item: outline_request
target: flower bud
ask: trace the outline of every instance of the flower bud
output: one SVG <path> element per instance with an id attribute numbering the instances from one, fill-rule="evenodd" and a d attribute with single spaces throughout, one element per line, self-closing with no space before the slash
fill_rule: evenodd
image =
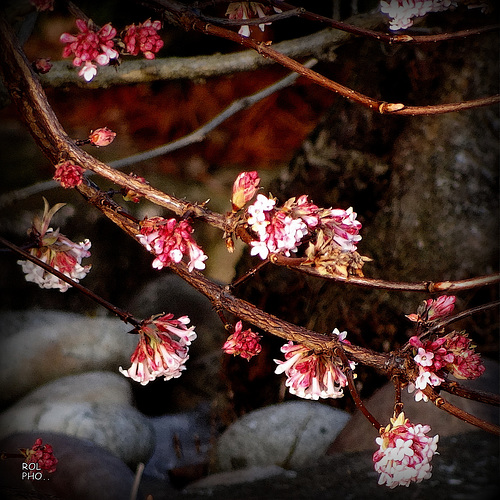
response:
<path id="1" fill-rule="evenodd" d="M 253 198 L 257 191 L 260 183 L 260 179 L 256 171 L 244 172 L 240 173 L 233 184 L 232 207 L 235 212 L 242 208 L 249 201 Z"/>
<path id="2" fill-rule="evenodd" d="M 50 61 L 50 58 L 37 58 L 32 64 L 32 66 L 35 72 L 39 74 L 45 74 L 49 72 L 53 65 Z"/>
<path id="3" fill-rule="evenodd" d="M 116 136 L 116 133 L 106 127 L 102 127 L 92 131 L 89 137 L 90 142 L 95 146 L 99 147 L 100 146 L 105 146 L 109 145 L 113 141 Z"/>

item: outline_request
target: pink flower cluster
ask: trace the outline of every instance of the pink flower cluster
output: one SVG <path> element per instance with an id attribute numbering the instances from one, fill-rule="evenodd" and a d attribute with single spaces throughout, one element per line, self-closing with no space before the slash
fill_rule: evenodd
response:
<path id="1" fill-rule="evenodd" d="M 37 246 L 29 250 L 31 254 L 64 274 L 76 282 L 85 277 L 90 270 L 90 265 L 82 266 L 81 262 L 83 258 L 89 257 L 91 244 L 89 240 L 76 244 L 60 233 L 58 228 L 55 232 L 49 225 L 52 217 L 64 204 L 59 204 L 50 209 L 47 200 L 44 199 L 45 207 L 42 219 L 35 218 L 33 225 L 29 232 L 30 236 L 35 240 Z M 61 280 L 54 275 L 28 260 L 20 260 L 16 263 L 21 265 L 26 281 L 36 283 L 42 288 L 53 288 L 58 289 L 62 292 L 66 292 L 71 285 Z"/>
<path id="2" fill-rule="evenodd" d="M 257 234 L 259 239 L 251 242 L 252 249 L 251 255 L 260 255 L 261 259 L 266 259 L 270 253 L 276 253 L 281 252 L 290 257 L 290 251 L 297 251 L 297 246 L 303 237 L 308 234 L 308 225 L 300 218 L 294 219 L 291 215 L 284 211 L 274 209 L 275 200 L 259 194 L 255 203 L 248 208 L 249 217 L 248 222 L 253 232 Z"/>
<path id="3" fill-rule="evenodd" d="M 50 444 L 43 445 L 42 439 L 38 438 L 31 449 L 20 449 L 21 453 L 26 457 L 25 462 L 26 464 L 34 463 L 38 464 L 38 470 L 46 471 L 48 473 L 52 473 L 56 471 L 56 466 L 58 462 L 57 458 L 54 455 L 52 447 Z"/>
<path id="4" fill-rule="evenodd" d="M 280 208 L 275 207 L 275 200 L 259 194 L 255 202 L 246 210 L 249 216 L 247 222 L 259 239 L 251 242 L 251 255 L 259 255 L 262 259 L 266 259 L 270 253 L 283 253 L 287 256 L 298 250 L 298 246 L 306 235 L 311 235 L 313 230 L 321 230 L 326 238 L 342 251 L 347 252 L 355 252 L 357 243 L 361 238 L 359 231 L 362 225 L 356 220 L 356 216 L 351 207 L 347 210 L 337 209 L 321 209 L 307 200 L 307 195 L 302 195 L 297 199 L 291 198 Z"/>
<path id="5" fill-rule="evenodd" d="M 82 19 L 76 19 L 76 25 L 80 32 L 76 36 L 65 32 L 60 37 L 60 41 L 66 45 L 63 50 L 62 57 L 69 57 L 74 54 L 73 65 L 77 67 L 83 66 L 79 73 L 87 81 L 91 81 L 97 73 L 97 66 L 93 63 L 94 61 L 101 66 L 108 65 L 111 59 L 117 59 L 119 54 L 115 48 L 113 39 L 117 33 L 116 29 L 112 27 L 110 22 L 97 31 L 91 28 L 89 23 Z"/>
<path id="6" fill-rule="evenodd" d="M 455 305 L 456 297 L 443 295 L 435 299 L 429 299 L 422 302 L 417 310 L 417 314 L 411 314 L 406 316 L 409 320 L 416 322 L 434 321 L 435 320 L 447 316 L 453 312 Z"/>
<path id="7" fill-rule="evenodd" d="M 407 29 L 413 25 L 413 18 L 417 17 L 421 17 L 430 12 L 438 12 L 446 10 L 453 6 L 457 6 L 457 2 L 452 0 L 381 0 L 380 5 L 380 10 L 391 18 L 390 23 L 390 29 L 393 30 Z"/>
<path id="8" fill-rule="evenodd" d="M 188 353 L 189 346 L 196 337 L 194 327 L 186 328 L 190 321 L 188 317 L 184 316 L 173 320 L 173 314 L 153 317 L 143 322 L 138 332 L 139 336 L 138 344 L 131 358 L 132 365 L 127 371 L 119 366 L 119 371 L 125 376 L 144 385 L 158 377 L 164 377 L 164 381 L 180 377 L 186 362 L 189 358 Z"/>
<path id="9" fill-rule="evenodd" d="M 84 169 L 78 165 L 74 165 L 71 161 L 66 161 L 57 165 L 55 173 L 53 179 L 59 182 L 63 188 L 72 188 L 81 185 L 83 181 L 83 175 Z"/>
<path id="10" fill-rule="evenodd" d="M 469 338 L 464 334 L 453 332 L 432 341 L 428 340 L 423 342 L 416 336 L 411 337 L 409 342 L 416 350 L 415 360 L 419 369 L 419 374 L 414 383 L 408 385 L 408 391 L 413 392 L 416 388 L 415 400 L 429 400 L 422 391 L 427 385 L 438 386 L 444 381 L 445 373 L 449 373 L 457 378 L 466 379 L 476 379 L 486 371 L 479 354 L 475 353 L 474 346 Z"/>
<path id="11" fill-rule="evenodd" d="M 242 322 L 238 321 L 235 326 L 233 334 L 230 335 L 223 346 L 223 351 L 228 354 L 238 355 L 249 361 L 252 357 L 259 354 L 262 348 L 260 342 L 261 336 L 249 329 L 245 330 L 242 330 Z"/>
<path id="12" fill-rule="evenodd" d="M 280 349 L 285 355 L 285 361 L 274 360 L 278 365 L 274 373 L 279 374 L 284 372 L 287 376 L 286 385 L 289 389 L 290 393 L 302 398 L 317 400 L 321 398 L 339 398 L 343 396 L 343 389 L 347 384 L 347 379 L 342 369 L 342 361 L 331 353 L 324 352 L 318 353 L 302 345 L 290 341 Z M 337 335 L 340 341 L 344 341 L 347 333 L 334 329 L 333 334 Z M 350 368 L 355 369 L 355 363 L 350 361 Z"/>
<path id="13" fill-rule="evenodd" d="M 229 4 L 226 13 L 229 19 L 240 20 L 245 20 L 245 19 L 265 17 L 270 11 L 269 7 L 266 6 L 259 2 L 251 2 L 246 1 L 242 2 L 233 2 Z M 250 37 L 250 29 L 248 25 L 242 25 L 238 32 L 241 36 Z M 271 23 L 263 23 L 258 25 L 261 31 L 264 31 L 265 25 Z M 274 7 L 274 12 L 283 12 L 278 8 Z"/>
<path id="14" fill-rule="evenodd" d="M 153 251 L 156 256 L 152 264 L 154 268 L 159 269 L 168 266 L 171 262 L 178 263 L 181 261 L 184 255 L 189 255 L 189 262 L 188 267 L 190 272 L 194 269 L 204 269 L 205 265 L 204 261 L 208 258 L 194 240 L 191 235 L 193 229 L 187 221 L 183 221 L 177 222 L 175 218 L 167 220 L 161 217 L 153 217 L 143 220 L 140 224 L 140 233 L 137 237 L 141 244 L 145 246 L 148 251 Z"/>
<path id="15" fill-rule="evenodd" d="M 343 252 L 354 252 L 358 243 L 362 238 L 359 232 L 362 226 L 360 222 L 356 219 L 357 215 L 350 206 L 347 210 L 339 209 L 324 209 L 319 212 L 320 220 L 319 226 L 324 232 L 326 237 L 332 239 Z"/>
<path id="16" fill-rule="evenodd" d="M 137 25 L 134 24 L 127 26 L 123 35 L 123 41 L 125 44 L 127 52 L 135 57 L 141 51 L 146 59 L 154 59 L 157 52 L 163 47 L 164 43 L 158 34 L 157 31 L 161 29 L 161 21 L 156 21 L 152 22 L 150 18 L 148 20 Z"/>
<path id="17" fill-rule="evenodd" d="M 391 423 L 380 431 L 381 435 L 375 439 L 380 448 L 373 455 L 374 468 L 380 475 L 378 484 L 384 484 L 391 488 L 398 486 L 408 486 L 413 482 L 418 483 L 425 479 L 429 479 L 432 474 L 431 460 L 436 452 L 439 436 L 429 437 L 425 435 L 430 431 L 429 425 L 413 424 L 405 417 L 404 413 L 400 413 L 398 417 L 391 418 Z"/>

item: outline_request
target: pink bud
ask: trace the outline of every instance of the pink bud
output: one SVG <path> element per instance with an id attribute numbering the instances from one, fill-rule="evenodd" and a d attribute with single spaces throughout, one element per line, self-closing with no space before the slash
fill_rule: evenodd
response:
<path id="1" fill-rule="evenodd" d="M 250 172 L 243 172 L 238 175 L 233 185 L 233 190 L 232 203 L 233 211 L 237 211 L 242 208 L 245 204 L 253 198 L 257 191 L 260 183 L 260 179 L 256 171 Z"/>
<path id="2" fill-rule="evenodd" d="M 434 300 L 431 299 L 427 300 L 427 320 L 429 321 L 443 317 L 449 315 L 453 311 L 455 303 L 456 297 L 443 295 Z"/>
<path id="3" fill-rule="evenodd" d="M 101 146 L 105 146 L 109 145 L 113 141 L 116 136 L 116 133 L 106 127 L 102 127 L 104 128 L 99 128 L 94 131 L 93 130 L 89 136 L 90 143 L 98 147 Z"/>
<path id="4" fill-rule="evenodd" d="M 37 58 L 32 64 L 33 68 L 37 73 L 41 74 L 45 74 L 49 72 L 53 65 L 50 61 L 50 58 Z"/>

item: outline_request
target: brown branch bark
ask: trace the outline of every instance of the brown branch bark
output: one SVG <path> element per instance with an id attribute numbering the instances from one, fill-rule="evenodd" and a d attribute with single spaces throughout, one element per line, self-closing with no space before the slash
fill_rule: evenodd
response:
<path id="1" fill-rule="evenodd" d="M 498 24 L 462 30 L 451 33 L 443 33 L 428 35 L 396 34 L 392 34 L 356 26 L 346 22 L 337 21 L 327 17 L 313 13 L 304 9 L 298 10 L 292 5 L 280 0 L 270 0 L 270 3 L 280 8 L 286 12 L 293 12 L 298 16 L 309 20 L 326 24 L 331 27 L 354 35 L 377 40 L 390 44 L 413 43 L 411 44 L 433 43 L 476 35 L 491 31 L 498 30 L 500 26 Z"/>
<path id="2" fill-rule="evenodd" d="M 448 402 L 434 390 L 431 386 L 427 385 L 423 392 L 437 407 L 455 416 L 456 417 L 495 435 L 500 436 L 500 427 L 494 424 L 487 422 L 464 411 Z"/>

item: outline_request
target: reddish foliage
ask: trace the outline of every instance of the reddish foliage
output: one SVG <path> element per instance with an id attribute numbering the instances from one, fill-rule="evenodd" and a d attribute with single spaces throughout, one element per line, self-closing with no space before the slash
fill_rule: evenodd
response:
<path id="1" fill-rule="evenodd" d="M 48 89 L 49 97 L 58 116 L 71 135 L 84 133 L 83 127 L 108 126 L 117 132 L 117 140 L 120 144 L 120 156 L 141 152 L 179 138 L 197 129 L 230 105 L 233 100 L 256 92 L 282 77 L 285 73 L 280 69 L 266 69 L 254 73 L 211 79 L 202 85 L 189 82 L 172 82 L 97 90 L 73 89 L 69 92 Z M 161 168 L 167 170 L 175 169 L 175 161 L 193 155 L 201 156 L 209 164 L 217 166 L 240 165 L 246 169 L 271 167 L 277 163 L 287 162 L 316 124 L 321 113 L 334 99 L 331 93 L 313 86 L 302 79 L 293 87 L 272 95 L 249 109 L 238 113 L 214 130 L 204 142 L 162 160 Z"/>

